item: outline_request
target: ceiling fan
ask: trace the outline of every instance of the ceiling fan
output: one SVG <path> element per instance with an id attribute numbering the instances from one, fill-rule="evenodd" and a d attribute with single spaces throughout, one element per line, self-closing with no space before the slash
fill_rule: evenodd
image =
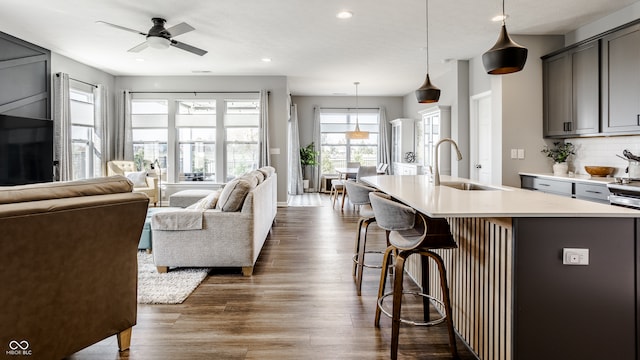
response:
<path id="1" fill-rule="evenodd" d="M 96 21 L 99 23 L 141 35 L 146 36 L 146 41 L 128 50 L 130 52 L 139 52 L 148 47 L 163 49 L 173 46 L 200 56 L 205 55 L 208 51 L 174 40 L 173 37 L 195 30 L 196 29 L 184 22 L 171 27 L 167 29 L 164 27 L 166 19 L 156 17 L 151 19 L 154 25 L 147 33 L 103 21 Z"/>

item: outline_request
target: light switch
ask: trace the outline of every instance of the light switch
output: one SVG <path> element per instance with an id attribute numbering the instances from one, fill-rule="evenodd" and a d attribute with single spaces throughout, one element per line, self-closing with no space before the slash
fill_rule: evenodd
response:
<path id="1" fill-rule="evenodd" d="M 517 159 L 518 150 L 516 149 L 511 149 L 510 153 L 511 153 L 510 157 L 512 158 L 510 159 Z"/>
<path id="2" fill-rule="evenodd" d="M 525 157 L 525 153 L 524 149 L 517 149 L 517 158 L 520 159 L 524 159 Z"/>

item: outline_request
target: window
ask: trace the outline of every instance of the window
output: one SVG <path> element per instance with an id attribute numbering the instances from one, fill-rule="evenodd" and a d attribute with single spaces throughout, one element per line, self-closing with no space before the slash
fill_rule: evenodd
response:
<path id="1" fill-rule="evenodd" d="M 169 164 L 167 160 L 168 130 L 168 100 L 141 99 L 132 100 L 131 108 L 132 136 L 134 161 L 138 170 L 149 169 L 157 159 L 161 168 L 166 169 Z"/>
<path id="2" fill-rule="evenodd" d="M 93 93 L 76 89 L 70 89 L 70 108 L 72 147 L 72 180 L 84 179 L 102 176 L 101 157 L 99 141 L 95 135 L 94 108 Z"/>
<path id="3" fill-rule="evenodd" d="M 346 167 L 348 162 L 358 162 L 363 166 L 376 166 L 378 162 L 377 158 L 379 114 L 377 110 L 359 110 L 357 114 L 355 110 L 349 110 L 327 109 L 321 111 L 320 117 L 321 137 L 321 144 L 320 148 L 321 156 L 321 174 L 328 174 L 335 173 L 335 167 Z M 347 139 L 344 132 L 353 130 L 356 123 L 356 115 L 361 131 L 369 131 L 369 139 L 355 140 Z"/>
<path id="4" fill-rule="evenodd" d="M 179 181 L 215 181 L 216 167 L 216 100 L 189 100 L 177 102 L 177 112 L 175 121 L 177 133 L 179 158 L 178 163 Z"/>
<path id="5" fill-rule="evenodd" d="M 228 181 L 258 167 L 259 149 L 258 145 L 259 135 L 259 104 L 258 100 L 225 100 L 225 111 L 224 120 L 226 143 L 226 180 Z"/>
<path id="6" fill-rule="evenodd" d="M 258 167 L 259 159 L 259 113 L 259 99 L 257 93 L 199 93 L 195 94 L 179 93 L 169 93 L 160 95 L 155 93 L 136 93 L 132 101 L 132 124 L 134 159 L 139 169 L 150 169 L 155 160 L 159 161 L 162 174 L 161 180 L 164 184 L 181 182 L 206 181 L 221 183 L 226 182 Z"/>

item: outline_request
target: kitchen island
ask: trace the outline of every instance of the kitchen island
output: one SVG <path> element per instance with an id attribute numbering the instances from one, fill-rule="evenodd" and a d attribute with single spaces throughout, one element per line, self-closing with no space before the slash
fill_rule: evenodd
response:
<path id="1" fill-rule="evenodd" d="M 473 184 L 470 180 L 441 176 L 442 185 L 434 186 L 428 175 L 412 176 L 386 176 L 364 177 L 364 181 L 430 217 L 447 219 L 459 249 L 437 251 L 445 260 L 452 301 L 454 323 L 458 332 L 480 359 L 495 360 L 560 359 L 639 359 L 638 350 L 640 319 L 639 278 L 640 256 L 636 244 L 639 234 L 640 211 L 603 204 L 514 188 Z M 440 297 L 435 267 L 430 264 L 427 277 L 423 282 L 420 259 L 415 257 L 407 271 L 433 295 Z M 576 254 L 572 249 L 588 249 L 588 256 L 562 255 L 567 251 Z M 572 265 L 576 262 L 588 262 L 588 265 Z"/>

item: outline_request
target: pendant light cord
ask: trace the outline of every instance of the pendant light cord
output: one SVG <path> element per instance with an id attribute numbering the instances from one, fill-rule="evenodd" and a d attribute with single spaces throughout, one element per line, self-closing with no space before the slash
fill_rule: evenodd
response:
<path id="1" fill-rule="evenodd" d="M 359 123 L 359 115 L 358 98 L 358 88 L 359 82 L 354 82 L 354 84 L 356 87 L 356 125 L 360 124 Z"/>
<path id="2" fill-rule="evenodd" d="M 426 58 L 427 62 L 426 66 L 427 74 L 429 73 L 429 4 L 428 0 L 426 0 L 425 12 L 426 24 Z"/>
<path id="3" fill-rule="evenodd" d="M 502 24 L 504 27 L 506 22 L 505 7 L 505 0 L 502 0 Z"/>

